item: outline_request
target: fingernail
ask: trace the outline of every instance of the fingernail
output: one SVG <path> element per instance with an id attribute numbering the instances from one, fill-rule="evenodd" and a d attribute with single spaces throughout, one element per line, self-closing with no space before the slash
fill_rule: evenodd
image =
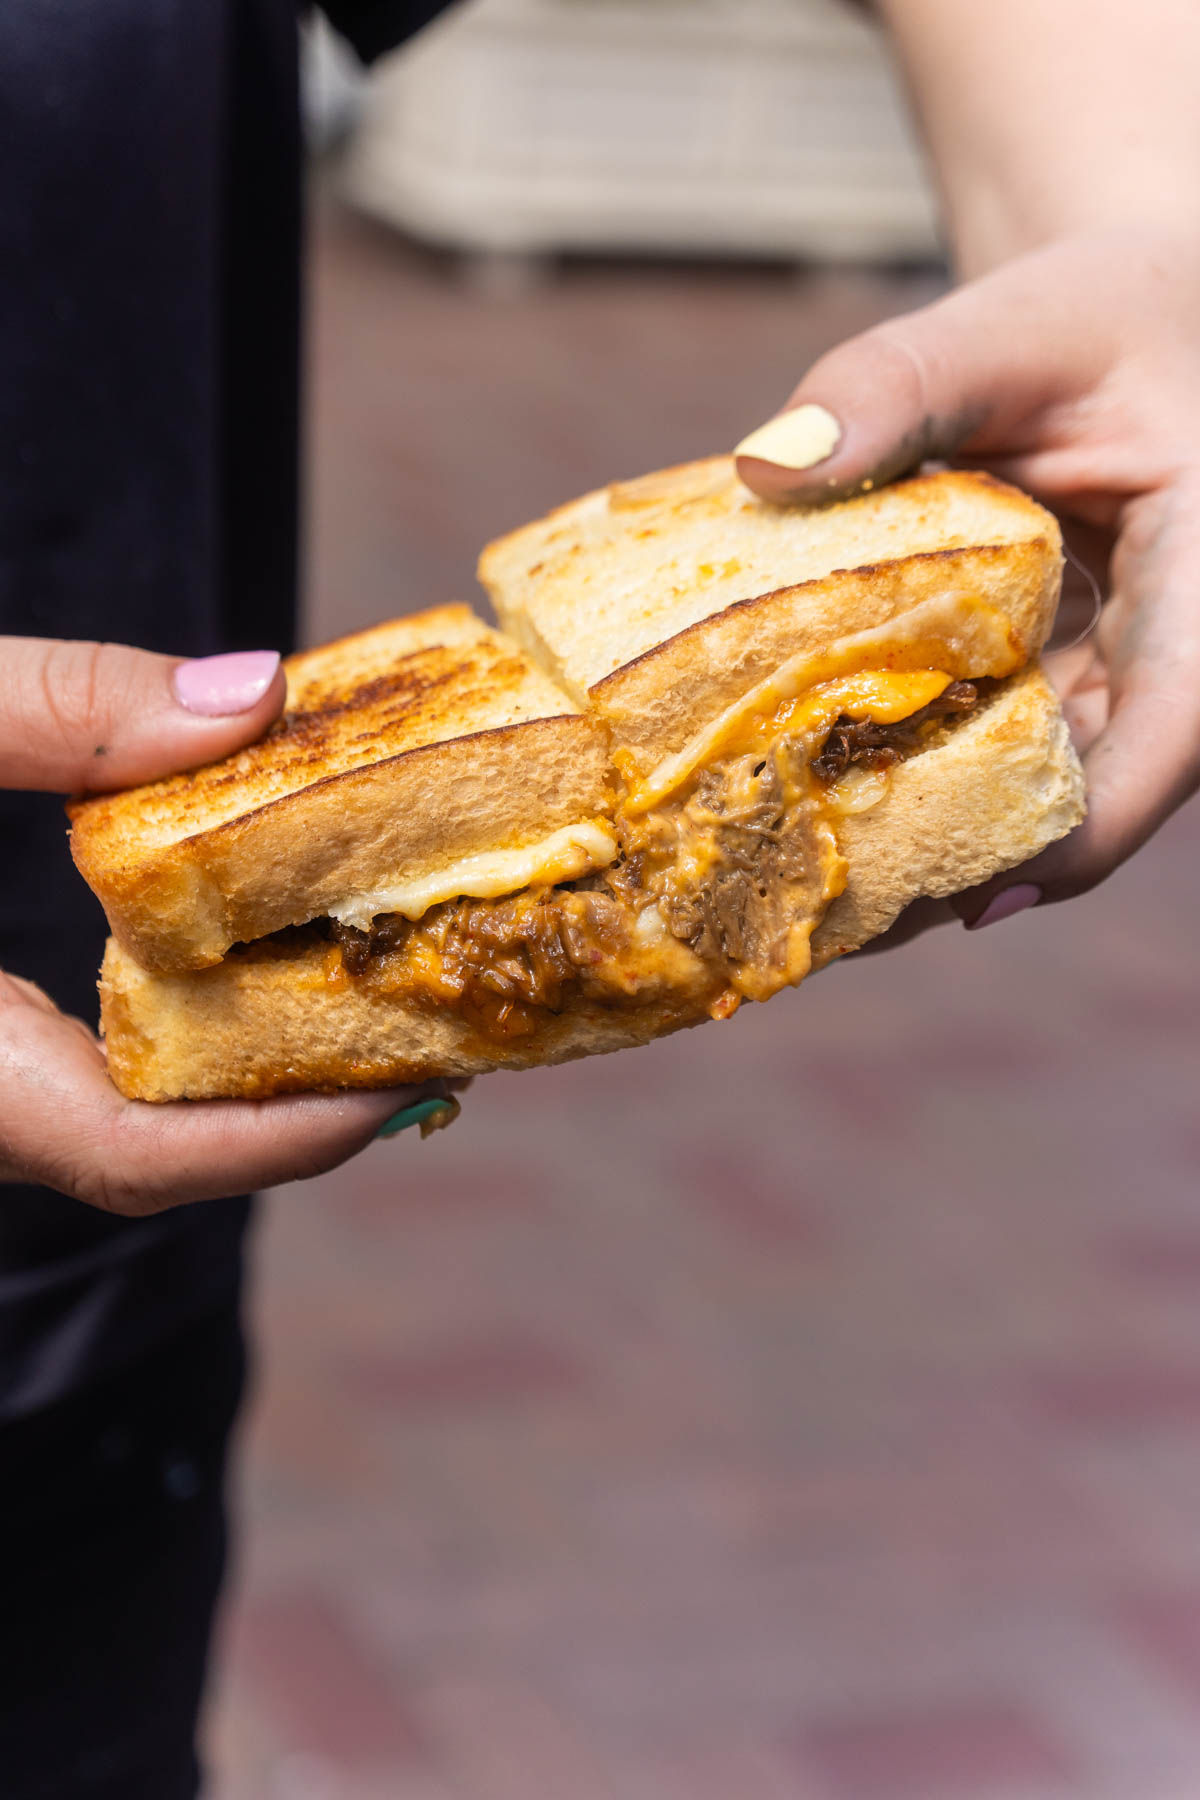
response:
<path id="1" fill-rule="evenodd" d="M 1042 897 L 1042 890 L 1034 884 L 1018 884 L 996 895 L 977 919 L 966 927 L 970 930 L 979 929 L 1013 916 L 1038 904 Z"/>
<path id="2" fill-rule="evenodd" d="M 461 1109 L 458 1102 L 452 1097 L 432 1097 L 414 1103 L 398 1112 L 386 1121 L 375 1136 L 382 1139 L 389 1138 L 415 1125 L 421 1125 L 422 1137 L 428 1136 L 433 1130 L 445 1128 L 457 1117 Z"/>
<path id="3" fill-rule="evenodd" d="M 274 650 L 219 654 L 182 663 L 175 668 L 172 679 L 176 698 L 185 709 L 203 716 L 237 715 L 251 710 L 261 699 L 271 685 L 280 663 L 280 654 Z"/>
<path id="4" fill-rule="evenodd" d="M 753 457 L 790 470 L 806 470 L 826 460 L 837 447 L 842 435 L 839 421 L 823 406 L 809 403 L 782 413 L 751 433 L 738 444 L 734 453 L 736 457 Z"/>

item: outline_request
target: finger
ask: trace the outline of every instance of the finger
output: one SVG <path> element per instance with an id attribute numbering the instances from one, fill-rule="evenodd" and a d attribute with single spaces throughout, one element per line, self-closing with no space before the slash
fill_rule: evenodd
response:
<path id="1" fill-rule="evenodd" d="M 184 661 L 111 644 L 33 639 L 0 639 L 0 786 L 77 794 L 133 785 L 217 759 L 261 736 L 283 707 L 286 687 L 277 653 L 268 650 Z"/>
<path id="2" fill-rule="evenodd" d="M 898 916 L 889 928 L 860 947 L 855 956 L 865 957 L 895 949 L 938 927 L 955 921 L 955 915 L 947 901 L 941 899 L 921 898 L 910 903 Z"/>
<path id="3" fill-rule="evenodd" d="M 1084 755 L 1089 815 L 1076 831 L 1021 868 L 956 899 L 955 908 L 970 926 L 992 923 L 1018 909 L 1011 896 L 1018 887 L 1025 905 L 1064 900 L 1095 886 L 1138 849 L 1200 784 L 1200 622 L 1194 602 L 1200 563 L 1200 483 L 1196 492 L 1150 497 L 1136 506 L 1114 557 L 1114 600 L 1100 627 L 1100 637 L 1109 671 L 1109 715 Z"/>
<path id="4" fill-rule="evenodd" d="M 1000 273 L 960 289 L 931 306 L 890 321 L 840 345 L 817 362 L 793 392 L 782 414 L 742 442 L 735 452 L 739 477 L 763 497 L 778 502 L 825 499 L 882 483 L 932 457 L 946 458 L 962 450 L 982 456 L 992 447 L 1019 457 L 1031 439 L 1032 425 L 1050 407 L 1079 393 L 1099 365 L 1099 347 L 1039 292 L 1027 268 Z"/>
<path id="5" fill-rule="evenodd" d="M 1096 886 L 1139 849 L 1196 788 L 1200 714 L 1197 696 L 1171 683 L 1147 681 L 1127 691 L 1083 762 L 1089 809 L 1083 824 L 1028 863 L 954 899 L 953 906 L 971 928 L 994 923 L 1030 907 L 1071 898 Z M 1195 678 L 1200 682 L 1200 658 L 1194 661 Z"/>
<path id="6" fill-rule="evenodd" d="M 27 1181 L 51 1187 L 105 1210 L 128 1216 L 146 1215 L 188 1201 L 220 1197 L 302 1179 L 327 1171 L 359 1152 L 399 1110 L 424 1097 L 444 1094 L 444 1083 L 328 1096 L 297 1096 L 264 1101 L 184 1102 L 157 1106 L 123 1100 L 108 1079 L 101 1047 L 79 1022 L 63 1016 L 37 991 L 0 974 L 0 1179 Z"/>

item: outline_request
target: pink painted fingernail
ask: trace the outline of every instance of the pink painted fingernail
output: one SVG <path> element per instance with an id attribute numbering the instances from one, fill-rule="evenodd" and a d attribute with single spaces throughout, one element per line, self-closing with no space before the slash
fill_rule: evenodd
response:
<path id="1" fill-rule="evenodd" d="M 249 711 L 261 700 L 273 681 L 281 660 L 277 651 L 253 651 L 221 654 L 182 663 L 176 667 L 172 679 L 176 698 L 185 709 L 204 716 L 236 715 Z"/>
<path id="2" fill-rule="evenodd" d="M 1042 899 L 1042 890 L 1034 884 L 1019 884 L 996 895 L 977 919 L 966 928 L 973 930 L 979 929 L 1011 917 L 1036 905 Z"/>

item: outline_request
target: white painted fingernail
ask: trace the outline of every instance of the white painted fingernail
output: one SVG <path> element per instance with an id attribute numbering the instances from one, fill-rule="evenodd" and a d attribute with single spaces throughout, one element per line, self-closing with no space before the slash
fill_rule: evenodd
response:
<path id="1" fill-rule="evenodd" d="M 791 470 L 805 470 L 827 460 L 841 440 L 842 432 L 838 420 L 823 406 L 809 403 L 782 413 L 751 433 L 738 444 L 734 453 L 736 457 L 752 457 Z"/>

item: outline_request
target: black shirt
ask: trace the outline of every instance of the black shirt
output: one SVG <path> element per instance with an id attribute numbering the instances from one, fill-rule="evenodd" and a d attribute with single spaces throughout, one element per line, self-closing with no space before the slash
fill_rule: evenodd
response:
<path id="1" fill-rule="evenodd" d="M 293 627 L 295 580 L 300 204 L 296 0 L 4 0 L 0 8 L 0 618 L 0 634 L 103 638 L 188 656 L 241 647 L 287 647 Z M 209 1202 L 142 1221 L 116 1220 L 46 1190 L 0 1185 L 0 1419 L 48 1403 L 222 1303 L 235 1289 L 246 1201 Z M 60 1004 L 92 1021 L 104 918 L 69 862 L 61 802 L 53 797 L 0 792 L 0 967 L 40 982 Z M 442 10 L 435 0 L 332 0 L 326 11 L 367 57 L 391 47 Z"/>

